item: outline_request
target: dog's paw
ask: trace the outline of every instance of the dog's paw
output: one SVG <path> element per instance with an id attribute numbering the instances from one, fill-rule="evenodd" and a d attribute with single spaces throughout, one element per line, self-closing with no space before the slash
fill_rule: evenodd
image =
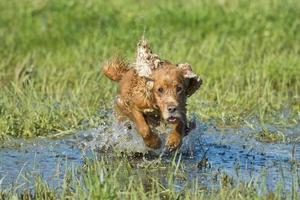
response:
<path id="1" fill-rule="evenodd" d="M 154 134 L 152 134 L 142 139 L 144 140 L 144 141 L 147 146 L 153 149 L 157 149 L 160 148 L 161 144 L 161 140 L 158 135 Z"/>
<path id="2" fill-rule="evenodd" d="M 180 148 L 181 142 L 181 135 L 177 133 L 172 133 L 168 135 L 166 145 L 169 150 L 172 151 L 176 150 L 179 146 Z"/>

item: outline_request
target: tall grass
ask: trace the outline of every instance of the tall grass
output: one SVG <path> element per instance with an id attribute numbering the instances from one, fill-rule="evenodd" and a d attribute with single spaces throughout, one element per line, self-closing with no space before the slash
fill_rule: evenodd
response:
<path id="1" fill-rule="evenodd" d="M 119 0 L 114 1 L 94 0 L 80 1 L 38 0 L 10 1 L 0 0 L 0 137 L 49 135 L 72 130 L 82 126 L 94 126 L 102 119 L 96 114 L 100 109 L 110 108 L 117 87 L 101 74 L 101 64 L 111 56 L 121 54 L 133 61 L 136 44 L 144 31 L 154 51 L 163 57 L 174 62 L 189 62 L 204 81 L 201 91 L 190 98 L 188 107 L 204 120 L 215 119 L 219 125 L 229 125 L 240 124 L 255 116 L 262 122 L 280 122 L 287 119 L 295 122 L 299 121 L 300 62 L 299 51 L 300 37 L 300 2 L 296 0 L 281 1 L 277 0 L 254 1 L 240 0 L 200 0 L 153 1 Z"/>

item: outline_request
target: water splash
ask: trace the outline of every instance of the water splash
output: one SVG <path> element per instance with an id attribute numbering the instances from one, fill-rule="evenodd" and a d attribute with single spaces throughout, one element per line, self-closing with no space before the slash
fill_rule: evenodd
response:
<path id="1" fill-rule="evenodd" d="M 161 148 L 155 150 L 147 147 L 144 142 L 140 134 L 138 134 L 132 122 L 128 121 L 122 123 L 118 123 L 115 119 L 114 122 L 110 125 L 102 125 L 95 129 L 88 131 L 82 132 L 81 137 L 86 139 L 81 141 L 81 145 L 87 149 L 106 151 L 112 148 L 112 149 L 123 152 L 130 153 L 146 153 L 150 152 L 155 155 L 159 155 L 167 151 L 165 146 L 167 134 L 171 132 L 171 127 L 163 125 L 155 128 L 155 132 L 158 134 L 162 141 L 162 145 Z M 196 124 L 196 128 L 190 131 L 188 135 L 184 137 L 179 152 L 191 156 L 195 154 L 196 147 L 201 139 L 201 136 L 207 128 L 207 126 L 199 121 L 194 115 L 191 121 Z"/>

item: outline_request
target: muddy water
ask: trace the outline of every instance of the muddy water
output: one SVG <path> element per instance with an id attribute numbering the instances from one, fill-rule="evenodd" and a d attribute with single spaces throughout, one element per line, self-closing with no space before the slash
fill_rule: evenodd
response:
<path id="1" fill-rule="evenodd" d="M 242 181 L 247 181 L 251 180 L 260 184 L 263 179 L 269 190 L 274 190 L 278 184 L 282 184 L 286 190 L 290 190 L 292 186 L 292 182 L 295 177 L 295 171 L 299 172 L 300 148 L 299 138 L 300 134 L 300 124 L 288 127 L 282 127 L 267 125 L 263 126 L 252 124 L 251 127 L 229 128 L 218 128 L 211 124 L 205 124 L 194 118 L 197 126 L 189 135 L 185 137 L 180 152 L 182 155 L 182 160 L 186 167 L 186 172 L 189 177 L 193 178 L 198 177 L 199 182 L 208 187 L 213 187 L 219 185 L 220 175 L 225 174 L 232 178 L 235 183 Z M 32 140 L 17 140 L 7 141 L 0 146 L 0 188 L 19 187 L 29 187 L 33 185 L 34 177 L 40 176 L 54 187 L 62 180 L 66 168 L 80 166 L 83 162 L 84 157 L 92 157 L 94 152 L 101 152 L 109 150 L 112 147 L 120 151 L 133 152 L 145 152 L 149 151 L 142 141 L 142 140 L 134 130 L 128 130 L 124 125 L 112 124 L 103 124 L 97 128 L 80 132 L 63 138 L 55 139 L 39 138 Z M 284 141 L 271 143 L 258 141 L 257 136 L 263 130 L 268 130 L 272 133 L 279 132 L 284 135 Z M 166 160 L 171 158 L 167 156 L 167 151 L 163 148 L 150 152 Z M 165 135 L 164 133 L 169 131 L 167 127 L 160 127 L 159 131 L 163 140 Z"/>

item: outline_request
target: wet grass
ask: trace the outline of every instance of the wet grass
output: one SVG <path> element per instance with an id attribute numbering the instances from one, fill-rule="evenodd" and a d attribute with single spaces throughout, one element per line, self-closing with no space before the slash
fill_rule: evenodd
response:
<path id="1" fill-rule="evenodd" d="M 142 161 L 118 155 L 117 162 L 112 158 L 97 158 L 90 160 L 86 160 L 82 167 L 68 170 L 63 181 L 55 187 L 51 187 L 38 176 L 31 184 L 33 187 L 23 190 L 19 189 L 23 186 L 9 189 L 0 189 L 0 199 L 198 199 L 260 199 L 299 199 L 297 192 L 298 186 L 298 178 L 296 174 L 295 177 L 292 191 L 285 191 L 279 182 L 278 187 L 272 191 L 268 191 L 263 183 L 259 183 L 254 179 L 248 182 L 244 182 L 234 183 L 229 175 L 222 173 L 215 175 L 216 187 L 210 190 L 199 182 L 202 177 L 187 177 L 185 170 L 185 165 L 180 162 L 180 156 L 176 156 L 167 164 L 162 162 L 158 159 Z M 164 176 L 160 176 L 163 172 Z"/>
<path id="2" fill-rule="evenodd" d="M 256 138 L 258 141 L 271 143 L 274 142 L 285 142 L 286 140 L 284 133 L 283 133 L 279 131 L 273 131 L 273 132 L 267 129 L 264 129 L 256 134 Z"/>
<path id="3" fill-rule="evenodd" d="M 0 139 L 7 136 L 28 137 L 64 133 L 80 128 L 94 126 L 99 123 L 98 111 L 111 106 L 111 101 L 115 95 L 116 85 L 107 80 L 101 73 L 101 64 L 108 58 L 120 53 L 132 60 L 134 56 L 135 46 L 144 31 L 154 50 L 164 58 L 177 62 L 189 62 L 204 81 L 202 90 L 189 99 L 189 108 L 204 120 L 215 120 L 220 125 L 237 125 L 250 121 L 254 115 L 260 122 L 298 123 L 300 109 L 299 97 L 300 57 L 299 42 L 300 20 L 299 16 L 300 2 L 296 0 L 281 1 L 277 0 L 255 1 L 238 0 L 230 1 L 176 1 L 116 1 L 112 2 L 91 0 L 87 1 L 37 1 L 8 1 L 0 0 L 0 10 L 0 51 Z"/>

